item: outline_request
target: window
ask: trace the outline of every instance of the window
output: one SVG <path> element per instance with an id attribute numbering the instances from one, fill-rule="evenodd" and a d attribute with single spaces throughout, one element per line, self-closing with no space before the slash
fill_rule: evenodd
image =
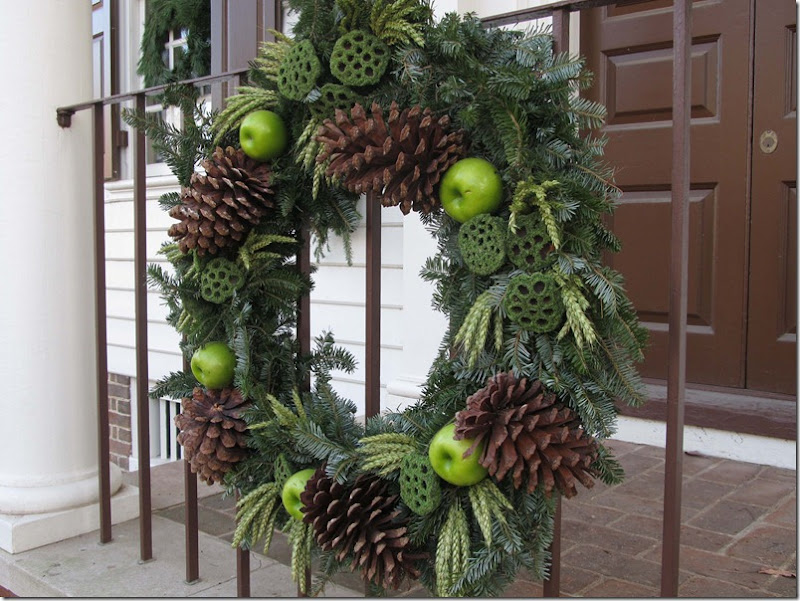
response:
<path id="1" fill-rule="evenodd" d="M 116 60 L 118 43 L 116 34 L 118 19 L 116 3 L 109 0 L 92 0 L 92 48 L 93 70 L 93 98 L 99 98 L 117 93 L 119 90 Z M 105 141 L 104 174 L 106 180 L 119 178 L 119 167 L 120 161 L 118 141 L 119 141 L 119 107 L 114 105 L 104 107 Z"/>

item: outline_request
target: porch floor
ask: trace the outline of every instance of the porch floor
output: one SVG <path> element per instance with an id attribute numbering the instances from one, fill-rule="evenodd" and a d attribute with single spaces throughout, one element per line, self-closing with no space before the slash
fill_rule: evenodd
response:
<path id="1" fill-rule="evenodd" d="M 797 478 L 796 471 L 689 454 L 684 456 L 684 482 L 682 511 L 680 597 L 797 597 L 796 563 L 797 559 Z M 580 489 L 577 497 L 563 502 L 561 596 L 596 597 L 646 597 L 659 595 L 664 461 L 662 448 L 614 441 L 610 443 L 626 472 L 626 481 L 612 488 L 599 483 L 591 490 Z M 132 586 L 122 586 L 109 579 L 113 572 L 98 573 L 99 565 L 86 566 L 85 584 L 59 585 L 57 564 L 66 564 L 56 551 L 70 552 L 65 546 L 78 540 L 81 552 L 96 546 L 96 533 L 15 555 L 3 554 L 2 560 L 35 566 L 28 575 L 39 579 L 45 596 L 235 596 L 235 552 L 229 547 L 235 526 L 233 499 L 224 498 L 220 489 L 199 484 L 200 582 L 191 586 L 183 582 L 183 545 L 182 464 L 155 466 L 152 471 L 155 561 L 138 567 L 137 519 L 114 528 L 114 541 L 104 548 L 125 547 L 129 565 L 122 572 Z M 284 536 L 277 532 L 268 556 L 252 552 L 252 597 L 294 596 L 295 590 L 289 576 L 290 551 Z M 363 596 L 363 584 L 355 574 L 340 574 L 326 590 L 328 596 Z M 521 577 L 507 590 L 506 597 L 541 597 L 541 584 Z M 396 596 L 426 597 L 422 588 L 414 587 L 397 592 Z M 14 589 L 14 582 L 0 578 L 0 584 L 21 595 L 34 596 Z M 133 587 L 137 571 L 150 577 Z M 170 564 L 171 572 L 158 569 L 157 563 Z M 126 475 L 135 484 L 136 473 Z"/>

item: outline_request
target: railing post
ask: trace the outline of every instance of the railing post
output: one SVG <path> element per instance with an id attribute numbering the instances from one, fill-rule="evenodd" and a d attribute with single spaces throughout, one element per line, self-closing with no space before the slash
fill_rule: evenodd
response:
<path id="1" fill-rule="evenodd" d="M 110 465 L 108 376 L 107 361 L 106 286 L 105 272 L 104 167 L 104 129 L 103 104 L 99 102 L 93 105 L 93 156 L 94 194 L 95 270 L 95 287 L 97 392 L 98 414 L 98 471 L 100 522 L 100 543 L 109 543 L 112 538 Z"/>
<path id="2" fill-rule="evenodd" d="M 661 587 L 662 597 L 677 597 L 680 559 L 680 545 L 684 411 L 686 372 L 686 342 L 688 291 L 688 245 L 689 223 L 691 85 L 691 0 L 677 0 L 673 3 L 674 51 L 673 74 L 673 138 L 672 159 L 671 240 L 667 402 L 667 434 L 665 454 L 665 481 Z"/>
<path id="3" fill-rule="evenodd" d="M 135 245 L 134 262 L 135 282 L 134 287 L 135 303 L 136 359 L 137 434 L 138 438 L 139 486 L 140 562 L 152 560 L 152 531 L 150 469 L 149 402 L 147 314 L 146 198 L 146 144 L 144 131 L 137 129 L 135 137 L 133 169 L 134 175 L 134 229 Z M 135 110 L 144 115 L 146 94 L 140 93 L 135 96 Z"/>
<path id="4" fill-rule="evenodd" d="M 543 581 L 543 597 L 560 597 L 561 534 L 561 506 L 562 500 L 560 495 L 557 495 L 554 517 L 554 524 L 553 539 L 549 549 L 551 557 L 551 563 L 548 577 Z M 552 23 L 554 42 L 554 53 L 569 52 L 569 31 L 570 13 L 568 9 L 555 9 L 552 14 Z"/>

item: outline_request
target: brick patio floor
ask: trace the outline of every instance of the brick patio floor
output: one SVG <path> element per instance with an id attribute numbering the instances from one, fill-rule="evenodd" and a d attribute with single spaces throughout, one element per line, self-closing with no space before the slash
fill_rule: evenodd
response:
<path id="1" fill-rule="evenodd" d="M 682 512 L 680 597 L 797 597 L 797 579 L 761 573 L 762 568 L 796 573 L 797 551 L 797 480 L 795 471 L 708 457 L 688 455 L 684 457 L 684 483 Z M 626 481 L 612 488 L 599 483 L 591 490 L 581 489 L 577 497 L 563 502 L 561 596 L 596 597 L 646 597 L 659 595 L 664 461 L 662 448 L 612 441 L 610 445 L 626 471 Z M 235 527 L 233 501 L 217 493 L 199 500 L 200 530 L 230 541 Z M 506 591 L 506 597 L 541 597 L 541 584 L 521 577 Z M 284 537 L 278 532 L 268 555 L 288 565 L 291 556 Z M 364 590 L 360 579 L 354 574 L 341 574 L 334 581 L 356 590 Z M 156 514 L 178 521 L 184 520 L 182 504 L 160 510 Z M 398 593 L 409 597 L 424 596 L 424 590 L 416 587 Z"/>

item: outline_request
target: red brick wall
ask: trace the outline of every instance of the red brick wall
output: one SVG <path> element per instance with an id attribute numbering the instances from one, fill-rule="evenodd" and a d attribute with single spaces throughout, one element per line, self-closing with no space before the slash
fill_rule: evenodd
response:
<path id="1" fill-rule="evenodd" d="M 109 445 L 110 451 L 110 459 L 122 469 L 128 470 L 130 466 L 130 458 L 132 447 L 131 424 L 131 402 L 130 377 L 110 373 L 108 382 L 109 400 L 109 415 L 110 437 Z"/>

